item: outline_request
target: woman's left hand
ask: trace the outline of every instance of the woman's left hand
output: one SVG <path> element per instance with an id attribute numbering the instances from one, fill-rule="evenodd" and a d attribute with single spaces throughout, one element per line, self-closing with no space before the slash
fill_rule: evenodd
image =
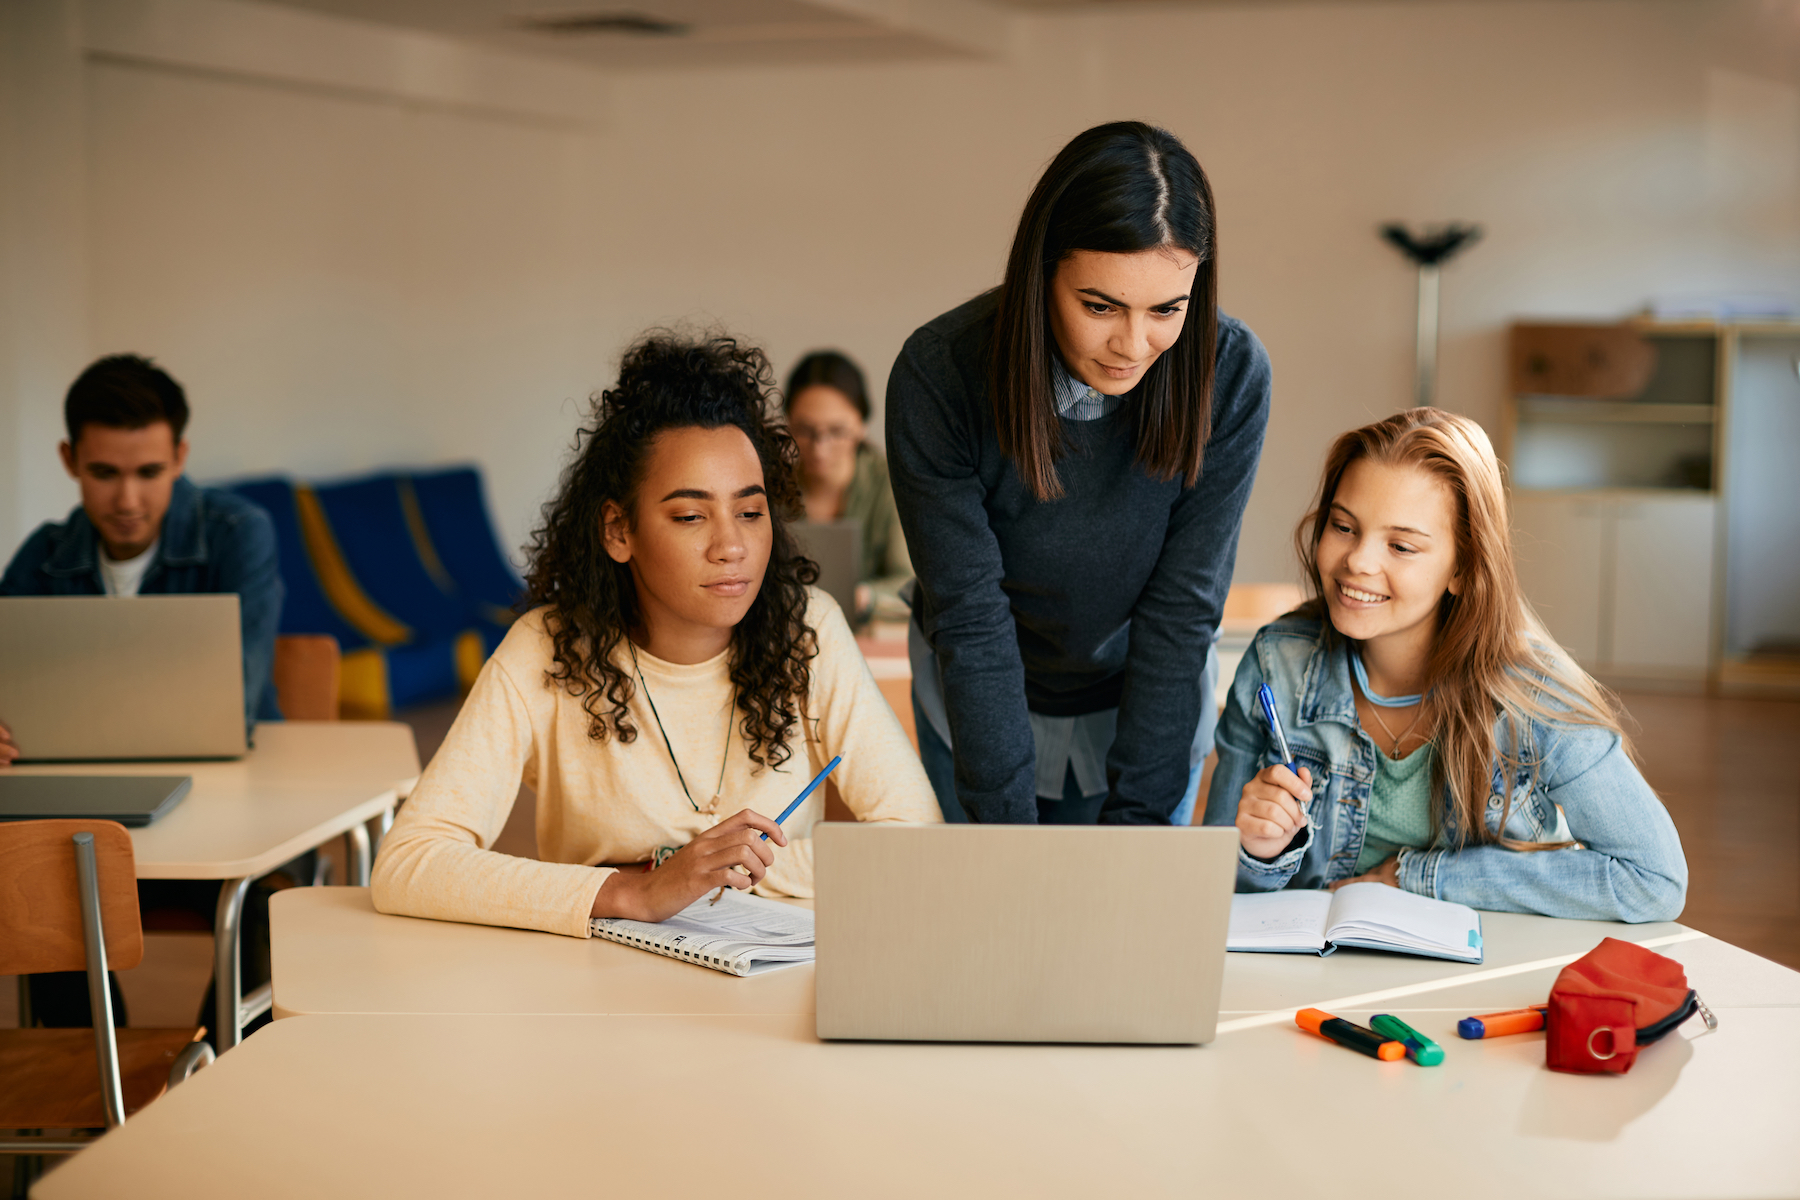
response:
<path id="1" fill-rule="evenodd" d="M 1334 891 L 1349 884 L 1373 882 L 1380 883 L 1398 889 L 1398 859 L 1396 855 L 1387 859 L 1366 874 L 1338 881 L 1329 885 L 1329 890 Z"/>

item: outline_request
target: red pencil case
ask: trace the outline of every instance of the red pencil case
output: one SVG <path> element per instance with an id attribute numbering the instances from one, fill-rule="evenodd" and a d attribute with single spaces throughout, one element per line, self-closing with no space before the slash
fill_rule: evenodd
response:
<path id="1" fill-rule="evenodd" d="M 1578 1073 L 1627 1073 L 1642 1047 L 1656 1042 L 1696 1012 L 1701 1014 L 1709 1030 L 1717 1028 L 1717 1019 L 1690 987 L 1681 964 L 1634 944 L 1607 937 L 1591 952 L 1562 970 L 1551 991 L 1546 1021 L 1546 1063 L 1553 1070 Z"/>

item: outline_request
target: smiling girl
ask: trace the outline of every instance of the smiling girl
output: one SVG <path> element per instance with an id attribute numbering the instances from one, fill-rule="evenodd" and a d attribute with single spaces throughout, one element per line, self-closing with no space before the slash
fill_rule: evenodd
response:
<path id="1" fill-rule="evenodd" d="M 1318 502 L 1295 535 L 1314 599 L 1259 632 L 1238 670 L 1217 736 L 1218 755 L 1205 822 L 1237 825 L 1241 838 L 1238 891 L 1331 887 L 1368 880 L 1483 909 L 1632 922 L 1671 920 L 1682 910 L 1688 871 L 1674 824 L 1631 760 L 1615 702 L 1549 636 L 1518 590 L 1499 464 L 1479 424 L 1441 410 L 1417 407 L 1339 437 L 1328 455 Z M 1269 684 L 1300 773 L 1277 763 L 1256 697 Z"/>
<path id="2" fill-rule="evenodd" d="M 720 336 L 699 343 L 652 335 L 627 352 L 616 387 L 603 393 L 529 550 L 528 595 L 533 604 L 484 667 L 448 736 L 402 810 L 374 866 L 373 899 L 380 911 L 588 936 L 590 916 L 662 921 L 719 885 L 810 897 L 812 882 L 810 827 L 823 815 L 822 790 L 779 827 L 772 820 L 832 756 L 844 757 L 832 780 L 859 820 L 932 821 L 938 818 L 928 782 L 905 734 L 881 695 L 835 602 L 812 586 L 817 569 L 798 554 L 784 521 L 799 508 L 792 439 L 770 416 L 771 372 L 761 352 Z M 538 862 L 491 851 L 522 783 L 536 790 Z"/>

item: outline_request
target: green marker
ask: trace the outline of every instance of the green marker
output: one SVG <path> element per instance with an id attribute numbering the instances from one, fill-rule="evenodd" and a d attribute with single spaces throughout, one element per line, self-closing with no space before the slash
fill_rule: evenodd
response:
<path id="1" fill-rule="evenodd" d="M 1379 1014 L 1371 1018 L 1370 1025 L 1375 1031 L 1404 1045 L 1408 1056 L 1421 1066 L 1436 1066 L 1444 1060 L 1444 1052 L 1440 1046 L 1393 1015 Z"/>

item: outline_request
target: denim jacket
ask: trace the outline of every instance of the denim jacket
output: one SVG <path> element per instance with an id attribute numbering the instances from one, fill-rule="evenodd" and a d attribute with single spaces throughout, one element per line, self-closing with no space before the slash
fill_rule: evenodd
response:
<path id="1" fill-rule="evenodd" d="M 228 491 L 199 488 L 184 478 L 178 478 L 161 527 L 156 555 L 140 583 L 140 594 L 237 593 L 240 598 L 246 722 L 281 719 L 272 676 L 274 645 L 284 593 L 278 566 L 276 536 L 272 520 L 263 509 Z M 25 541 L 0 578 L 0 595 L 104 595 L 105 590 L 99 566 L 100 537 L 83 509 L 77 506 L 64 523 L 46 522 Z"/>
<path id="2" fill-rule="evenodd" d="M 1673 920 L 1683 909 L 1688 870 L 1677 832 L 1665 808 L 1625 753 L 1619 734 L 1603 727 L 1533 721 L 1525 739 L 1527 763 L 1508 773 L 1496 762 L 1485 812 L 1487 828 L 1498 833 L 1508 791 L 1513 803 L 1503 833 L 1524 841 L 1574 840 L 1575 846 L 1561 850 L 1517 851 L 1493 844 L 1454 845 L 1454 822 L 1446 791 L 1440 791 L 1439 827 L 1448 831 L 1433 848 L 1401 850 L 1397 874 L 1402 889 L 1487 910 L 1538 913 L 1557 917 L 1638 922 Z M 1319 887 L 1353 876 L 1363 846 L 1378 752 L 1357 718 L 1347 650 L 1340 639 L 1329 649 L 1319 619 L 1289 615 L 1261 629 L 1240 664 L 1216 736 L 1219 758 L 1211 785 L 1204 823 L 1234 825 L 1242 788 L 1259 770 L 1278 761 L 1256 700 L 1261 684 L 1269 683 L 1294 757 L 1313 776 L 1308 825 L 1274 860 L 1264 862 L 1240 850 L 1237 889 L 1246 892 Z M 1495 723 L 1499 746 L 1512 745 L 1504 716 Z"/>

